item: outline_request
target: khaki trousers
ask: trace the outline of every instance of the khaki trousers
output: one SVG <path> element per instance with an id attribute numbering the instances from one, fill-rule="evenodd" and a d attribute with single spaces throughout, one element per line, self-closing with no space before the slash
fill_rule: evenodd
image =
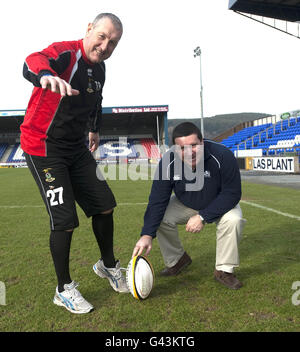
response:
<path id="1" fill-rule="evenodd" d="M 215 265 L 216 269 L 232 273 L 235 267 L 239 267 L 239 257 L 238 246 L 242 236 L 242 231 L 246 220 L 242 218 L 242 212 L 239 204 L 235 207 L 226 213 L 216 221 L 216 261 Z M 196 210 L 189 208 L 184 205 L 173 195 L 170 200 L 160 226 L 157 232 L 157 237 L 160 248 L 166 267 L 171 267 L 175 265 L 184 253 L 184 249 L 180 240 L 178 232 L 177 225 L 182 224 L 180 225 L 186 224 L 190 217 L 199 213 Z"/>

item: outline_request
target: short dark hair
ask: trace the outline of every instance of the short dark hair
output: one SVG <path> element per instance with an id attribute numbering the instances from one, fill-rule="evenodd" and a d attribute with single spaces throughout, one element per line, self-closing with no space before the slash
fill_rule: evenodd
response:
<path id="1" fill-rule="evenodd" d="M 121 20 L 115 15 L 111 13 L 99 13 L 101 14 L 97 15 L 93 22 L 93 25 L 96 26 L 100 19 L 101 20 L 103 18 L 109 18 L 113 24 L 116 29 L 122 32 L 123 32 L 123 26 Z"/>
<path id="2" fill-rule="evenodd" d="M 200 130 L 196 125 L 190 122 L 183 122 L 175 127 L 172 134 L 172 141 L 174 145 L 175 143 L 175 139 L 179 137 L 183 137 L 195 134 L 197 135 L 200 141 L 202 141 L 203 138 Z"/>

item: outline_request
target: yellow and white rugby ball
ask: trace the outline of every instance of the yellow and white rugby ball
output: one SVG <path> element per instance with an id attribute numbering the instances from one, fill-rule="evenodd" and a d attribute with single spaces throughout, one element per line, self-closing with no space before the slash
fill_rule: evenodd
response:
<path id="1" fill-rule="evenodd" d="M 127 285 L 133 297 L 139 300 L 143 300 L 147 298 L 152 290 L 154 283 L 154 271 L 149 259 L 141 255 L 132 258 L 129 263 L 126 270 L 126 277 Z"/>

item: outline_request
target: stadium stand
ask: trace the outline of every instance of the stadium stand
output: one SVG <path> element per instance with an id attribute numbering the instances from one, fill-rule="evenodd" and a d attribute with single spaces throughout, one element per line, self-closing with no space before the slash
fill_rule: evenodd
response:
<path id="1" fill-rule="evenodd" d="M 125 161 L 129 160 L 132 161 L 147 161 L 151 159 L 158 159 L 161 157 L 159 149 L 153 138 L 133 139 L 127 139 L 127 137 L 120 137 L 118 138 L 115 137 L 111 138 L 103 138 L 98 149 L 94 154 L 96 161 L 106 162 L 119 161 L 123 159 Z M 17 143 L 12 146 L 11 151 L 8 157 L 5 161 L 7 163 L 22 163 L 26 161 L 19 143 Z M 9 145 L 3 142 L 0 146 L 0 163 L 2 158 Z"/>
<path id="2" fill-rule="evenodd" d="M 115 112 L 110 112 L 105 116 L 100 139 L 100 146 L 94 154 L 95 159 L 100 163 L 156 163 L 161 158 L 167 131 L 166 114 L 164 108 L 158 120 L 157 112 L 144 114 L 144 108 L 123 108 Z M 229 148 L 240 161 L 245 158 L 243 166 L 246 162 L 246 158 L 257 157 L 286 157 L 295 156 L 300 161 L 300 110 L 278 115 L 265 117 L 252 121 L 244 122 L 226 131 L 214 139 Z M 27 166 L 19 141 L 19 126 L 23 118 L 14 116 L 9 120 L 6 116 L 0 123 L 0 165 L 9 165 L 14 167 Z"/>
<path id="3" fill-rule="evenodd" d="M 144 160 L 148 159 L 148 155 L 147 151 L 146 151 L 144 146 L 142 145 L 142 141 L 138 140 L 134 140 L 133 143 L 134 143 L 135 149 L 137 153 L 138 154 L 140 159 Z"/>
<path id="4" fill-rule="evenodd" d="M 16 143 L 13 148 L 7 160 L 7 163 L 20 163 L 25 162 L 25 158 L 23 152 L 23 151 L 20 146 L 20 143 Z"/>
<path id="5" fill-rule="evenodd" d="M 264 124 L 260 126 L 254 126 L 245 128 L 233 135 L 223 140 L 222 143 L 233 151 L 237 150 L 238 149 L 251 149 L 246 147 L 251 147 L 257 145 L 259 141 L 264 141 L 266 137 L 266 130 L 271 126 L 270 122 L 269 124 Z"/>
<path id="6" fill-rule="evenodd" d="M 100 141 L 100 145 L 98 149 L 94 154 L 95 159 L 100 163 L 137 162 L 156 162 L 161 157 L 160 146 L 164 145 L 168 143 L 168 130 L 167 119 L 168 105 L 157 106 L 144 106 L 103 108 L 103 112 Z M 25 110 L 0 110 L 0 164 L 13 166 L 27 165 L 20 144 L 20 126 L 23 121 Z"/>
<path id="7" fill-rule="evenodd" d="M 8 143 L 0 143 L 0 162 L 8 146 Z"/>
<path id="8" fill-rule="evenodd" d="M 142 146 L 143 146 L 148 158 L 150 159 L 155 158 L 159 159 L 161 156 L 158 148 L 156 143 L 155 142 L 152 138 L 145 138 L 141 140 Z"/>
<path id="9" fill-rule="evenodd" d="M 94 156 L 96 160 L 103 162 L 121 161 L 126 159 L 130 162 L 135 161 L 147 161 L 154 158 L 159 159 L 161 156 L 157 145 L 153 138 L 144 138 L 140 139 L 136 138 L 132 139 L 132 138 L 127 139 L 127 136 L 120 136 L 118 139 L 115 137 L 108 138 L 106 137 L 101 138 L 100 145 Z"/>
<path id="10" fill-rule="evenodd" d="M 299 156 L 300 161 L 300 116 L 292 117 L 282 120 L 282 119 L 274 123 L 267 123 L 255 126 L 248 127 L 222 140 L 221 143 L 228 147 L 234 153 L 237 155 L 239 151 L 243 150 L 244 151 L 257 149 L 262 150 L 262 155 L 272 156 L 280 155 L 284 155 L 288 153 L 293 153 Z"/>

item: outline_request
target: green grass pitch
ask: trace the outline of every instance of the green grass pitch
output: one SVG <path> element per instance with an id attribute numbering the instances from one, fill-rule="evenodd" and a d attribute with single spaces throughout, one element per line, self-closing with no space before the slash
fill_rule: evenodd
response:
<path id="1" fill-rule="evenodd" d="M 99 251 L 91 227 L 91 220 L 86 218 L 79 207 L 80 227 L 74 231 L 70 259 L 70 266 L 72 279 L 80 283 L 79 290 L 86 299 L 94 305 L 95 309 L 91 314 L 75 315 L 52 303 L 56 285 L 56 279 L 49 249 L 49 220 L 37 188 L 28 169 L 0 169 L 0 275 L 2 302 L 0 306 L 0 331 L 5 332 L 80 332 L 213 332 L 228 331 L 242 332 L 249 331 L 273 332 L 300 331 L 300 221 L 241 202 L 242 210 L 247 221 L 240 246 L 240 266 L 235 272 L 244 285 L 242 289 L 235 291 L 225 288 L 213 279 L 215 256 L 215 224 L 207 225 L 200 234 L 185 233 L 184 226 L 179 227 L 183 244 L 193 261 L 188 269 L 176 277 L 164 278 L 158 275 L 164 266 L 156 239 L 149 257 L 155 271 L 155 285 L 148 299 L 141 301 L 136 300 L 129 294 L 119 294 L 112 290 L 107 280 L 100 279 L 93 273 L 92 266 L 99 258 Z M 114 213 L 115 225 L 114 247 L 116 256 L 124 268 L 128 264 L 143 223 L 143 217 L 151 185 L 151 180 L 108 180 L 119 204 Z M 243 200 L 254 203 L 299 217 L 300 190 L 252 184 L 243 182 Z"/>

